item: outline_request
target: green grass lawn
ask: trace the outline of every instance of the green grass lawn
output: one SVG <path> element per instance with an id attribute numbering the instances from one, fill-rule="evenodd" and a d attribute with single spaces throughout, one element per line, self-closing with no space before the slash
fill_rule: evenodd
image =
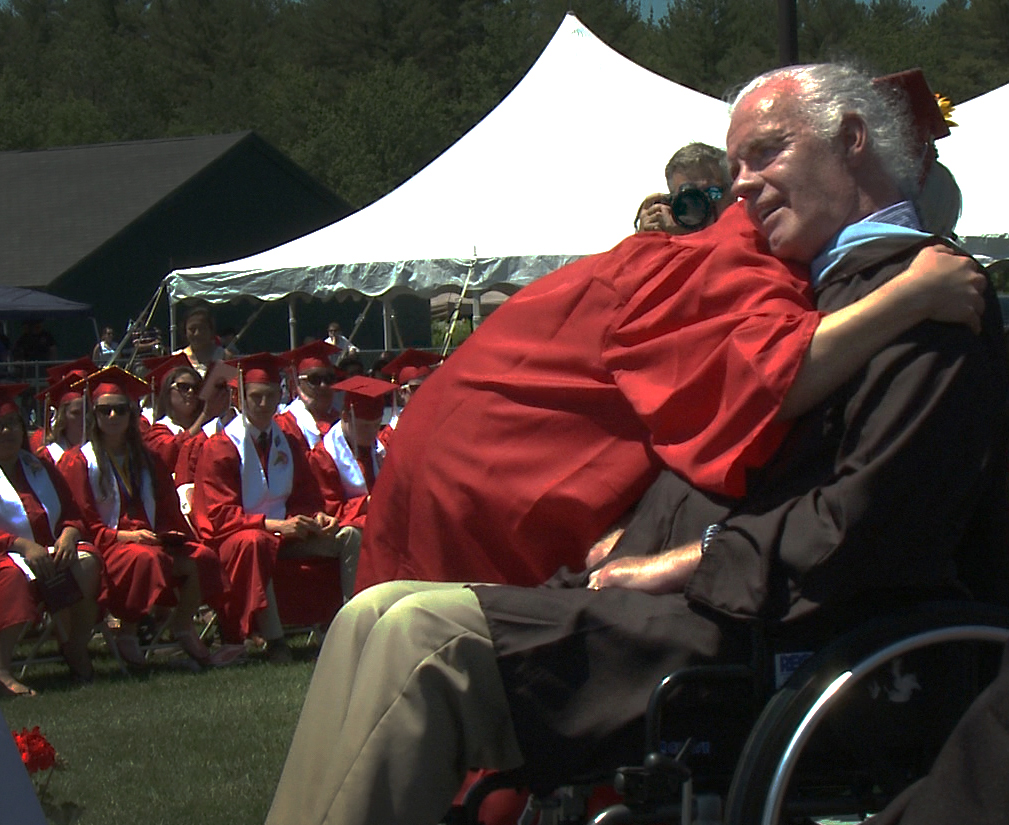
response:
<path id="1" fill-rule="evenodd" d="M 264 822 L 314 666 L 315 649 L 296 638 L 292 643 L 297 661 L 287 666 L 270 665 L 253 655 L 247 664 L 193 674 L 179 658 L 164 658 L 139 675 L 121 675 L 101 644 L 95 648 L 96 680 L 92 685 L 75 687 L 63 665 L 39 665 L 28 671 L 24 681 L 41 692 L 38 697 L 4 700 L 1 708 L 11 729 L 37 726 L 66 761 L 67 769 L 54 773 L 47 795 L 55 802 L 71 801 L 85 808 L 79 823 L 88 825 L 228 825 Z"/>

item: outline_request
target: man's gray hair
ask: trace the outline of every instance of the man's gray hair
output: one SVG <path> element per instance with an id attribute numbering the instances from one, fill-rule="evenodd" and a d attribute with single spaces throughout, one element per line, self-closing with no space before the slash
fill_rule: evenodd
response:
<path id="1" fill-rule="evenodd" d="M 906 198 L 914 198 L 918 192 L 923 159 L 916 147 L 909 104 L 899 91 L 875 85 L 869 76 L 852 67 L 840 64 L 812 64 L 772 70 L 755 78 L 739 92 L 732 104 L 733 111 L 743 98 L 772 81 L 785 78 L 793 79 L 798 84 L 801 109 L 818 136 L 828 140 L 838 136 L 843 116 L 854 114 L 866 123 L 872 150 Z"/>
<path id="2" fill-rule="evenodd" d="M 731 185 L 732 179 L 728 166 L 727 156 L 725 150 L 700 142 L 692 142 L 682 147 L 674 153 L 666 165 L 665 174 L 667 181 L 677 172 L 690 176 L 697 172 L 703 172 L 713 177 L 726 188 Z"/>

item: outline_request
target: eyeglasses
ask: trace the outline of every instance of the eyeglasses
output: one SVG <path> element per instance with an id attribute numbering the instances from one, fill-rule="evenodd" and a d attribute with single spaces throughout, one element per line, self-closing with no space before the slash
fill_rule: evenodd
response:
<path id="1" fill-rule="evenodd" d="M 717 201 L 723 197 L 724 189 L 718 186 L 710 186 L 701 190 L 705 193 L 710 200 Z"/>
<path id="2" fill-rule="evenodd" d="M 101 404 L 95 405 L 95 411 L 99 416 L 107 417 L 114 413 L 118 416 L 124 416 L 129 413 L 130 407 L 129 403 L 117 403 L 113 404 Z"/>
<path id="3" fill-rule="evenodd" d="M 198 385 L 191 383 L 186 383 L 174 382 L 171 386 L 181 394 L 191 394 L 197 392 L 198 388 Z"/>
<path id="4" fill-rule="evenodd" d="M 315 374 L 302 374 L 298 376 L 299 381 L 303 381 L 312 386 L 316 386 L 329 385 L 335 382 L 336 378 L 335 374 L 327 373 L 321 374 L 317 373 Z"/>

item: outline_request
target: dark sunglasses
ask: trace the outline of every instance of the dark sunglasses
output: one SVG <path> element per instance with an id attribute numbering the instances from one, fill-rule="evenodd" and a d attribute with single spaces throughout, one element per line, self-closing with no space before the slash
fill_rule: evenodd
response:
<path id="1" fill-rule="evenodd" d="M 298 376 L 300 381 L 304 381 L 312 386 L 330 385 L 336 381 L 336 377 L 335 374 L 328 373 L 324 374 L 303 374 Z"/>
<path id="2" fill-rule="evenodd" d="M 99 415 L 105 417 L 110 416 L 113 412 L 118 416 L 123 416 L 128 414 L 130 409 L 129 403 L 117 403 L 115 404 L 101 404 L 95 405 L 95 412 Z"/>
<path id="3" fill-rule="evenodd" d="M 197 392 L 198 388 L 198 385 L 191 383 L 186 383 L 174 382 L 171 386 L 182 394 L 191 394 Z"/>

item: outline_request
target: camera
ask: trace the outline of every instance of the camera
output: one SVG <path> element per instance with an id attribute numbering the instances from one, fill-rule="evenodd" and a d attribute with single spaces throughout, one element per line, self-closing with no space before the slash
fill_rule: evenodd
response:
<path id="1" fill-rule="evenodd" d="M 702 189 L 690 183 L 683 183 L 675 193 L 664 197 L 663 202 L 669 205 L 674 221 L 680 226 L 689 230 L 698 230 L 708 225 L 715 215 L 714 202 L 722 197 L 722 188 L 712 186 L 706 189 Z"/>

